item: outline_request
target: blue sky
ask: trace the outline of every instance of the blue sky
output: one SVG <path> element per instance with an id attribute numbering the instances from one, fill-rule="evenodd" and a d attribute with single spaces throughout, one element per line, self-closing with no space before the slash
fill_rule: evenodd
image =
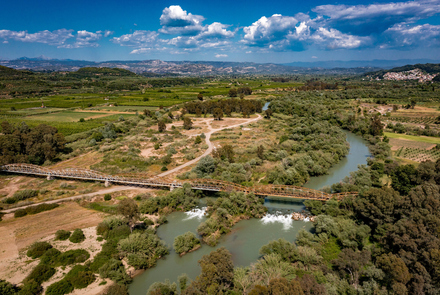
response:
<path id="1" fill-rule="evenodd" d="M 174 60 L 208 60 L 270 62 L 282 63 L 300 61 L 395 59 L 440 59 L 440 0 L 392 2 L 386 1 L 369 2 L 349 0 L 337 3 L 325 1 L 293 1 L 275 0 L 271 1 L 249 0 L 200 1 L 196 0 L 174 1 L 131 1 L 127 4 L 120 1 L 91 1 L 18 0 L 3 2 L 0 14 L 0 59 L 12 59 L 24 56 L 32 57 L 41 56 L 99 61 L 110 60 L 142 60 L 151 59 Z"/>

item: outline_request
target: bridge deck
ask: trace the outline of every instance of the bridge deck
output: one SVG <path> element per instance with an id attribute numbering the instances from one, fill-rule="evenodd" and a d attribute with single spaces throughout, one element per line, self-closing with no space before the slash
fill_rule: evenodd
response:
<path id="1" fill-rule="evenodd" d="M 299 199 L 328 200 L 334 198 L 339 199 L 347 195 L 358 195 L 354 192 L 346 193 L 331 194 L 316 190 L 302 187 L 283 185 L 260 185 L 248 187 L 233 183 L 219 180 L 207 179 L 194 179 L 183 181 L 178 181 L 166 178 L 157 177 L 155 178 L 147 178 L 141 175 L 131 175 L 127 176 L 117 175 L 107 175 L 96 171 L 77 168 L 57 169 L 51 169 L 29 164 L 8 164 L 0 167 L 0 171 L 14 173 L 52 177 L 82 180 L 92 180 L 113 183 L 123 185 L 132 185 L 156 187 L 165 187 L 176 188 L 183 187 L 184 183 L 190 183 L 192 188 L 207 191 L 222 191 L 229 192 L 236 191 L 248 193 L 252 193 L 263 196 L 274 196 Z"/>

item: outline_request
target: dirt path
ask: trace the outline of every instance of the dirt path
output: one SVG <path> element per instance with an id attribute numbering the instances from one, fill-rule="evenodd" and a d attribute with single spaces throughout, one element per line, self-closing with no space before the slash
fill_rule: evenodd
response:
<path id="1" fill-rule="evenodd" d="M 157 175 L 159 177 L 167 176 L 168 175 L 176 172 L 182 169 L 198 162 L 201 158 L 206 156 L 210 154 L 214 148 L 213 144 L 210 140 L 211 135 L 216 132 L 226 129 L 228 129 L 238 127 L 242 125 L 246 125 L 253 122 L 260 120 L 262 117 L 261 115 L 257 114 L 257 118 L 247 120 L 238 124 L 233 125 L 220 128 L 216 129 L 213 129 L 210 123 L 214 122 L 214 119 L 208 119 L 203 121 L 207 124 L 209 130 L 205 135 L 205 141 L 208 146 L 208 149 L 200 156 L 184 164 L 173 169 Z"/>
<path id="2" fill-rule="evenodd" d="M 4 213 L 10 213 L 14 212 L 19 209 L 23 209 L 29 207 L 36 206 L 44 203 L 49 204 L 75 200 L 81 198 L 91 196 L 100 195 L 120 191 L 132 189 L 138 189 L 138 187 L 122 186 L 118 186 L 110 188 L 101 190 L 96 192 L 79 195 L 74 196 L 55 200 L 47 201 L 42 202 L 35 204 L 19 207 L 1 211 Z"/>

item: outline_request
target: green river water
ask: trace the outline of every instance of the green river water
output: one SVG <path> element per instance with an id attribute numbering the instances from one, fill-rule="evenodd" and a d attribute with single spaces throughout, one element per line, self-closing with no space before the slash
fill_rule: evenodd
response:
<path id="1" fill-rule="evenodd" d="M 240 221 L 233 227 L 231 232 L 224 236 L 216 247 L 211 247 L 205 244 L 199 249 L 182 257 L 175 253 L 172 246 L 175 237 L 189 231 L 196 233 L 197 226 L 205 220 L 202 199 L 200 207 L 193 212 L 176 212 L 168 216 L 168 223 L 160 226 L 157 233 L 160 238 L 166 242 L 170 249 L 170 254 L 158 261 L 156 266 L 147 270 L 135 278 L 129 289 L 130 295 L 145 295 L 150 285 L 155 282 L 168 279 L 172 282 L 177 282 L 177 277 L 185 273 L 193 280 L 200 272 L 200 268 L 197 262 L 203 256 L 220 247 L 225 247 L 231 252 L 233 260 L 235 266 L 248 266 L 259 258 L 259 248 L 272 240 L 283 238 L 289 241 L 294 241 L 299 230 L 303 229 L 310 230 L 313 225 L 309 222 L 292 220 L 290 214 L 294 211 L 298 212 L 304 210 L 302 202 L 290 202 L 265 199 L 265 205 L 269 210 L 267 215 L 262 219 L 253 219 Z M 325 186 L 338 182 L 348 175 L 352 171 L 357 170 L 357 165 L 366 164 L 366 158 L 370 156 L 366 143 L 363 139 L 346 131 L 347 140 L 350 144 L 349 155 L 342 160 L 330 170 L 328 175 L 314 177 L 304 186 L 309 188 L 320 189 Z"/>

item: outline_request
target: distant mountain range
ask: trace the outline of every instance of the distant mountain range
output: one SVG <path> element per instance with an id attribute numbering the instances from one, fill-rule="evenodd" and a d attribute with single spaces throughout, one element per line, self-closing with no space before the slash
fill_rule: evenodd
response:
<path id="1" fill-rule="evenodd" d="M 76 71 L 81 68 L 86 67 L 100 67 L 119 68 L 128 70 L 138 74 L 153 75 L 151 74 L 164 75 L 168 74 L 190 76 L 225 75 L 268 74 L 268 75 L 315 74 L 362 74 L 368 72 L 410 64 L 432 62 L 431 60 L 402 60 L 344 61 L 306 62 L 297 62 L 285 64 L 241 62 L 201 61 L 165 61 L 157 60 L 111 61 L 99 62 L 65 59 L 53 59 L 43 56 L 35 58 L 22 57 L 14 60 L 0 60 L 0 65 L 16 69 L 26 69 L 34 71 Z"/>

